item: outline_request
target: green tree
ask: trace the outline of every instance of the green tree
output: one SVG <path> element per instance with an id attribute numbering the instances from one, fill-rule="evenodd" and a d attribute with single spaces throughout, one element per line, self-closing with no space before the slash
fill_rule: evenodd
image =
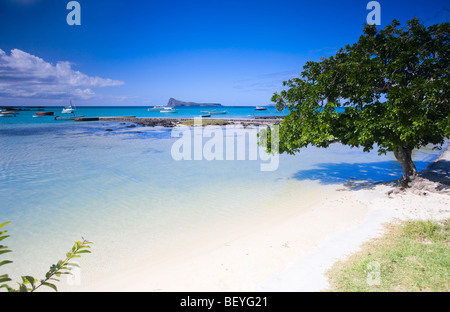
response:
<path id="1" fill-rule="evenodd" d="M 354 147 L 363 147 L 365 152 L 377 148 L 379 154 L 393 152 L 396 158 L 401 164 L 404 171 L 401 185 L 405 186 L 417 176 L 417 170 L 411 158 L 412 151 L 431 143 L 439 148 L 450 135 L 449 72 L 449 39 L 450 23 L 438 24 L 426 27 L 416 18 L 407 22 L 407 26 L 400 28 L 400 23 L 395 20 L 382 30 L 373 25 L 365 25 L 363 32 L 358 41 L 352 45 L 347 45 L 330 58 L 322 58 L 320 62 L 307 62 L 300 77 L 282 83 L 289 88 L 273 95 L 272 101 L 276 103 L 278 109 L 289 108 L 289 113 L 279 127 L 279 152 L 293 154 L 310 144 L 319 147 L 327 147 L 332 143 L 337 142 Z"/>
<path id="2" fill-rule="evenodd" d="M 74 258 L 81 257 L 81 254 L 86 253 L 90 253 L 89 248 L 92 243 L 84 239 L 81 241 L 76 241 L 71 250 L 66 254 L 66 258 L 64 260 L 60 260 L 55 264 L 53 264 L 45 275 L 45 278 L 39 280 L 31 276 L 22 276 L 22 281 L 18 284 L 18 288 L 13 288 L 6 283 L 12 281 L 7 274 L 0 275 L 0 288 L 6 288 L 8 292 L 33 292 L 43 286 L 49 287 L 57 291 L 57 287 L 54 283 L 61 275 L 70 274 L 71 268 L 79 265 L 70 261 Z M 6 245 L 0 245 L 0 255 L 6 253 L 11 252 Z M 9 231 L 2 230 L 4 231 L 0 231 L 0 241 L 2 241 L 10 236 L 5 234 Z M 0 261 L 0 267 L 13 262 L 9 260 Z M 8 221 L 4 223 L 0 224 L 0 229 L 9 223 Z"/>

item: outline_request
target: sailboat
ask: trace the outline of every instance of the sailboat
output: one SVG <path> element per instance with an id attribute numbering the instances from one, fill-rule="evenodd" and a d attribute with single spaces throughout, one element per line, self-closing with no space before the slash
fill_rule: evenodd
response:
<path id="1" fill-rule="evenodd" d="M 75 109 L 72 104 L 72 102 L 70 99 L 70 105 L 66 107 L 64 107 L 61 113 L 71 113 L 73 114 L 75 110 Z"/>
<path id="2" fill-rule="evenodd" d="M 76 116 L 75 113 L 75 108 L 72 104 L 72 100 L 70 100 L 70 105 L 66 107 L 64 107 L 61 113 L 66 114 L 72 114 L 72 116 L 57 116 L 56 115 L 55 120 L 74 120 L 78 117 L 84 117 L 82 116 Z"/>

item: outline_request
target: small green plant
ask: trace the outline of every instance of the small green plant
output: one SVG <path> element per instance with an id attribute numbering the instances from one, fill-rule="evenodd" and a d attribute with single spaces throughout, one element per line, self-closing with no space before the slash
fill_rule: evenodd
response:
<path id="1" fill-rule="evenodd" d="M 329 280 L 331 286 L 329 291 L 350 292 L 369 292 L 373 291 L 386 292 L 416 292 L 420 291 L 439 292 L 450 292 L 450 219 L 439 222 L 428 220 L 414 220 L 386 225 L 386 234 L 363 245 L 360 251 L 336 263 L 328 273 Z M 378 274 L 378 283 L 374 283 L 372 278 Z"/>
<path id="2" fill-rule="evenodd" d="M 92 243 L 85 239 L 81 241 L 76 241 L 71 250 L 66 254 L 66 258 L 64 260 L 60 260 L 55 264 L 53 264 L 45 275 L 45 278 L 39 280 L 31 276 L 22 276 L 22 282 L 18 283 L 18 288 L 16 289 L 9 286 L 6 282 L 10 282 L 11 280 L 7 274 L 0 275 L 0 288 L 6 288 L 8 292 L 33 292 L 43 286 L 49 287 L 57 291 L 57 288 L 53 281 L 59 281 L 58 276 L 72 274 L 70 271 L 74 267 L 79 267 L 77 263 L 69 262 L 74 258 L 79 258 L 84 253 L 90 253 L 89 247 Z M 11 252 L 6 245 L 0 245 L 0 255 Z M 0 241 L 2 241 L 10 236 L 5 234 L 9 231 L 0 231 Z M 0 266 L 12 263 L 10 260 L 0 261 Z M 0 229 L 2 228 L 10 222 L 6 222 L 1 224 L 0 225 Z"/>

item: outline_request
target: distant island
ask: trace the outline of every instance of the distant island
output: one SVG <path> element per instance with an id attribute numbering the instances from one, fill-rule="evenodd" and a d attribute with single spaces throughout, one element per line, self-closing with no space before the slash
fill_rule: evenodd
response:
<path id="1" fill-rule="evenodd" d="M 170 98 L 168 102 L 167 106 L 171 107 L 180 106 L 191 106 L 210 107 L 221 107 L 222 105 L 223 104 L 213 103 L 202 103 L 188 102 L 177 100 L 173 98 Z"/>

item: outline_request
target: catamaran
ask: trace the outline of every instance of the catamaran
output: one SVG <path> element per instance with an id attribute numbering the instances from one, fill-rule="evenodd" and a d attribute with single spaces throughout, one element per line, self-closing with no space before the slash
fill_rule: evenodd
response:
<path id="1" fill-rule="evenodd" d="M 74 114 L 75 109 L 72 104 L 72 102 L 70 99 L 70 105 L 66 107 L 63 108 L 61 113 L 70 113 Z"/>

